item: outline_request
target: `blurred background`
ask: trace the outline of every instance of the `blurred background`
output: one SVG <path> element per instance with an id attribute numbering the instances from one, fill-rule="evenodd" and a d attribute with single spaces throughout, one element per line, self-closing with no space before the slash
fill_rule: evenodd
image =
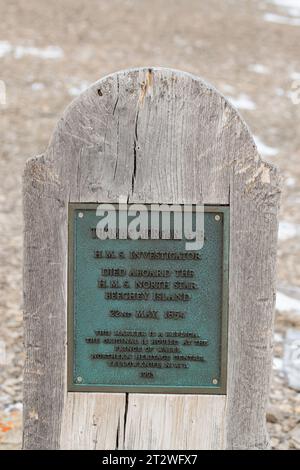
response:
<path id="1" fill-rule="evenodd" d="M 22 336 L 22 211 L 21 178 L 26 159 L 44 151 L 56 123 L 67 104 L 93 82 L 109 73 L 125 68 L 141 66 L 160 66 L 177 68 L 199 75 L 218 89 L 235 105 L 250 127 L 262 157 L 280 168 L 282 176 L 282 193 L 278 253 L 278 287 L 274 343 L 273 380 L 267 418 L 272 447 L 276 449 L 300 448 L 300 192 L 300 0 L 29 0 L 0 0 L 0 183 L 0 449 L 18 449 L 21 445 L 23 341 Z"/>

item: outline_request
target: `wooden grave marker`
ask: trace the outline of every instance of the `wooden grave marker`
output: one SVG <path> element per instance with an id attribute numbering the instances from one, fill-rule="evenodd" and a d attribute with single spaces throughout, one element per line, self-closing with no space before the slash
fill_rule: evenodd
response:
<path id="1" fill-rule="evenodd" d="M 27 162 L 24 175 L 24 314 L 26 359 L 24 379 L 24 429 L 23 448 L 31 449 L 259 449 L 268 447 L 265 415 L 271 372 L 278 205 L 280 192 L 276 169 L 261 160 L 249 130 L 237 112 L 217 91 L 197 77 L 178 71 L 160 68 L 120 71 L 101 79 L 71 103 L 58 123 L 46 153 Z M 106 241 L 93 240 L 87 229 L 90 225 L 87 203 L 92 208 L 99 203 L 117 204 L 121 198 L 128 204 L 183 204 L 203 205 L 213 218 L 212 206 L 219 213 L 224 231 L 219 231 L 220 250 L 211 250 L 209 274 L 205 275 L 200 262 L 168 261 L 169 278 L 158 286 L 174 286 L 173 270 L 193 266 L 199 267 L 200 287 L 193 281 L 191 289 L 200 289 L 198 297 L 191 290 L 184 290 L 189 298 L 197 300 L 200 312 L 206 297 L 212 313 L 199 326 L 204 329 L 209 325 L 216 334 L 202 343 L 205 366 L 210 372 L 225 363 L 222 374 L 207 387 L 205 375 L 190 374 L 189 370 L 161 371 L 162 358 L 158 355 L 158 370 L 135 367 L 108 368 L 105 361 L 93 361 L 87 353 L 102 351 L 105 343 L 102 329 L 107 327 L 106 334 L 116 343 L 115 329 L 122 325 L 121 335 L 125 335 L 124 325 L 142 336 L 157 324 L 161 335 L 190 328 L 198 309 L 178 301 L 177 314 L 183 318 L 182 324 L 161 316 L 174 314 L 174 302 L 164 302 L 165 308 L 158 306 L 160 321 L 150 319 L 149 328 L 137 318 L 134 302 L 126 303 L 126 294 L 122 294 L 116 306 L 124 317 L 128 310 L 129 320 L 109 319 L 116 311 L 107 300 L 99 301 L 99 331 L 92 334 L 94 299 L 97 294 L 102 300 L 109 290 L 104 277 L 98 286 L 84 281 L 96 270 L 95 266 L 126 270 L 128 259 L 109 264 L 85 255 L 96 246 L 105 248 Z M 150 261 L 141 265 L 131 260 L 130 268 L 164 269 L 164 261 Z M 138 241 L 121 241 L 111 240 L 113 250 L 137 248 Z M 108 277 L 109 286 L 117 286 L 123 272 L 115 271 L 116 278 Z M 187 369 L 201 371 L 201 363 L 187 362 Z M 214 289 L 218 299 L 222 298 L 222 307 L 213 307 Z M 95 380 L 104 384 L 101 389 L 87 387 Z M 151 388 L 151 381 L 163 383 L 166 388 Z M 157 242 L 148 240 L 144 246 L 154 250 Z M 146 306 L 149 294 L 156 295 L 155 283 L 154 289 L 142 299 Z M 165 251 L 171 242 L 158 240 Z M 140 373 L 136 385 L 134 368 Z M 76 368 L 83 374 L 73 377 Z M 181 386 L 176 394 L 176 379 Z M 135 344 L 141 349 L 141 338 Z M 209 296 L 204 290 L 210 285 Z"/>

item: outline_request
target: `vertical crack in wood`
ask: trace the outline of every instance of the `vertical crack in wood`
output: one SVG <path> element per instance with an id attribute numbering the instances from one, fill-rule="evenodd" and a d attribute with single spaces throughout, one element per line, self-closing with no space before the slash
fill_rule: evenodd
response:
<path id="1" fill-rule="evenodd" d="M 138 125 L 139 109 L 139 104 L 138 107 L 136 114 L 135 121 L 134 135 L 133 150 L 133 155 L 134 159 L 133 164 L 132 183 L 132 195 L 134 192 L 134 188 L 136 177 L 136 172 L 137 152 L 137 148 L 138 134 L 137 129 Z"/>
<path id="2" fill-rule="evenodd" d="M 113 178 L 115 180 L 118 164 L 119 156 L 119 132 L 120 134 L 119 129 L 119 119 L 118 117 L 117 128 L 117 152 L 115 164 Z"/>
<path id="3" fill-rule="evenodd" d="M 136 150 L 138 137 L 137 130 L 137 126 L 139 115 L 139 108 L 136 113 L 134 131 L 133 150 L 133 167 L 131 183 L 131 189 L 132 195 L 134 192 L 134 187 L 136 176 Z"/>
<path id="4" fill-rule="evenodd" d="M 124 425 L 123 442 L 123 449 L 125 449 L 126 433 L 126 426 L 127 422 L 128 408 L 129 397 L 129 393 L 126 393 L 125 396 L 125 400 L 124 417 Z"/>
<path id="5" fill-rule="evenodd" d="M 78 197 L 79 202 L 81 199 L 81 173 L 80 168 L 81 170 L 81 165 L 82 149 L 81 149 L 78 156 L 77 167 L 77 173 L 76 177 L 77 179 Z"/>
<path id="6" fill-rule="evenodd" d="M 139 113 L 142 106 L 143 106 L 146 95 L 148 94 L 152 97 L 153 77 L 153 71 L 150 67 L 147 71 L 145 81 L 141 85 L 141 89 L 137 105 L 137 109 L 135 119 L 134 131 L 133 154 L 134 158 L 133 167 L 132 180 L 131 184 L 132 188 L 132 194 L 134 193 L 134 189 L 136 177 L 137 157 L 138 130 L 138 125 Z"/>
<path id="7" fill-rule="evenodd" d="M 120 418 L 119 416 L 118 422 L 116 434 L 116 439 L 115 450 L 118 450 L 119 448 L 119 444 L 120 428 Z"/>
<path id="8" fill-rule="evenodd" d="M 117 96 L 113 109 L 113 113 L 112 113 L 114 116 L 119 100 L 119 88 L 120 90 L 119 81 L 119 76 L 117 76 Z"/>
<path id="9" fill-rule="evenodd" d="M 118 115 L 117 122 L 117 137 L 116 142 L 117 148 L 117 152 L 114 170 L 113 179 L 115 179 L 118 164 L 119 154 L 119 117 Z M 117 96 L 113 109 L 113 116 L 114 116 L 119 100 L 120 95 L 119 90 L 120 92 L 119 77 L 118 75 L 117 78 Z"/>

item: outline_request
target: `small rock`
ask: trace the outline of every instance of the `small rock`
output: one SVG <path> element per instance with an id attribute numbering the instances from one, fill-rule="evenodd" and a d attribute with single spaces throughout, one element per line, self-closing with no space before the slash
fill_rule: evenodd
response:
<path id="1" fill-rule="evenodd" d="M 281 403 L 280 406 L 280 411 L 282 415 L 289 416 L 292 414 L 293 414 L 293 409 L 291 405 L 292 404 L 286 403 Z"/>
<path id="2" fill-rule="evenodd" d="M 300 391 L 300 330 L 288 329 L 284 345 L 283 369 L 288 385 L 295 390 Z"/>
<path id="3" fill-rule="evenodd" d="M 272 438 L 271 439 L 271 446 L 273 449 L 278 447 L 276 446 L 278 446 L 280 441 L 279 440 L 279 439 L 274 437 Z"/>
<path id="4" fill-rule="evenodd" d="M 266 415 L 267 422 L 272 423 L 277 423 L 281 421 L 282 419 L 282 414 L 279 408 L 275 406 L 271 405 L 273 406 L 269 406 Z"/>
<path id="5" fill-rule="evenodd" d="M 297 449 L 300 449 L 300 424 L 298 424 L 291 432 L 290 434 L 292 441 L 293 446 Z"/>

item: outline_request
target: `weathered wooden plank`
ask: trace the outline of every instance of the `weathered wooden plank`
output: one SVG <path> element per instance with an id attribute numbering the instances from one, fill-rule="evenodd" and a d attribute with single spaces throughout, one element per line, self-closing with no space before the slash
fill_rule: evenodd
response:
<path id="1" fill-rule="evenodd" d="M 124 448 L 129 450 L 138 449 L 162 449 L 166 450 L 179 449 L 186 449 L 213 450 L 223 449 L 225 445 L 225 428 L 224 424 L 225 416 L 226 396 L 192 395 L 187 396 L 179 395 L 147 395 L 129 394 L 127 418 L 125 425 L 125 437 Z"/>
<path id="2" fill-rule="evenodd" d="M 242 168 L 247 168 L 252 149 L 250 143 L 243 150 L 244 162 L 242 167 L 238 167 L 233 176 L 231 195 L 231 218 L 230 283 L 229 287 L 230 297 L 229 309 L 230 313 L 229 330 L 228 375 L 227 447 L 235 449 L 244 448 L 254 449 L 268 447 L 265 412 L 268 398 L 272 356 L 273 318 L 275 298 L 275 273 L 278 199 L 279 192 L 276 172 L 271 166 L 259 161 L 244 173 Z"/>
<path id="3" fill-rule="evenodd" d="M 244 448 L 266 447 L 267 443 L 264 418 L 270 370 L 275 268 L 275 245 L 279 192 L 276 171 L 261 161 L 249 132 L 238 114 L 220 94 L 195 76 L 167 69 L 139 69 L 117 73 L 100 80 L 71 104 L 58 124 L 45 156 L 28 162 L 24 179 L 25 248 L 24 283 L 26 364 L 24 393 L 25 411 L 24 448 L 58 448 L 61 444 L 70 449 L 77 445 L 92 449 L 97 434 L 97 448 L 105 448 L 117 442 L 127 448 L 180 446 L 180 438 L 186 446 Z M 231 216 L 229 318 L 228 397 L 130 395 L 127 408 L 124 395 L 114 396 L 115 408 L 109 436 L 102 429 L 103 422 L 100 418 L 84 440 L 70 432 L 67 443 L 64 429 L 74 412 L 73 423 L 79 423 L 82 415 L 80 409 L 83 403 L 88 424 L 96 408 L 97 417 L 111 412 L 110 396 L 100 395 L 89 400 L 84 394 L 67 395 L 65 359 L 66 331 L 66 262 L 67 202 L 117 202 L 120 196 L 131 202 L 230 204 Z M 124 406 L 125 435 L 120 439 L 119 417 L 122 413 Z M 191 422 L 194 427 L 199 423 L 197 440 L 194 433 L 186 434 Z M 209 429 L 206 419 L 200 419 L 210 414 L 216 418 Z M 164 422 L 157 410 L 164 408 L 167 418 Z M 177 420 L 178 416 L 185 416 L 184 427 Z"/>
<path id="4" fill-rule="evenodd" d="M 27 162 L 24 177 L 24 264 L 24 336 L 26 356 L 24 375 L 24 421 L 23 444 L 24 448 L 39 449 L 58 448 L 59 442 L 60 425 L 62 416 L 62 398 L 64 391 L 64 354 L 65 334 L 66 272 L 66 219 L 62 207 L 64 206 L 62 189 L 57 177 L 55 169 L 46 164 L 44 155 L 36 159 L 32 159 Z"/>
<path id="5" fill-rule="evenodd" d="M 115 394 L 77 393 L 68 393 L 66 399 L 62 423 L 60 448 L 68 450 L 80 450 L 84 449 L 93 450 L 103 450 L 118 449 L 124 438 L 124 422 L 125 400 L 125 394 Z"/>

